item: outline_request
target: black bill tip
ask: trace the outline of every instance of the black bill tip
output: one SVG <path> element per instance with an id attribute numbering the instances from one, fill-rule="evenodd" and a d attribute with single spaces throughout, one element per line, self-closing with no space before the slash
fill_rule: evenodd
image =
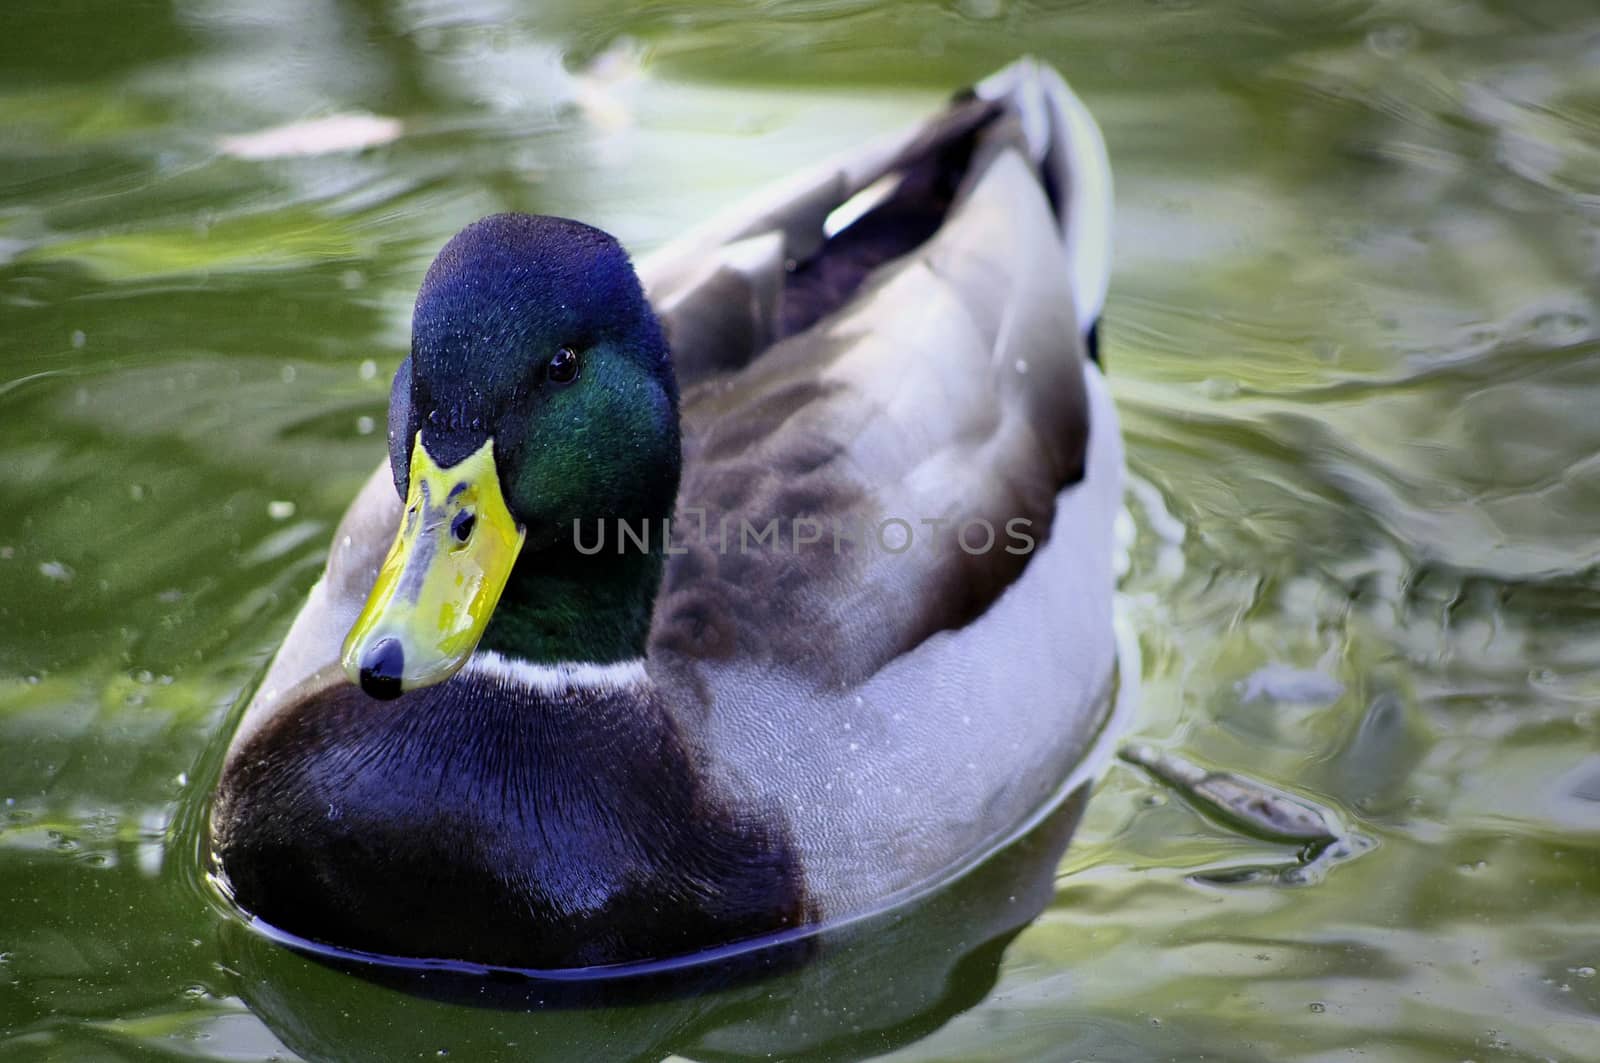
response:
<path id="1" fill-rule="evenodd" d="M 399 640 L 389 637 L 380 640 L 363 654 L 360 662 L 359 681 L 362 690 L 370 697 L 381 700 L 393 700 L 402 694 L 401 677 L 404 666 L 404 653 Z"/>

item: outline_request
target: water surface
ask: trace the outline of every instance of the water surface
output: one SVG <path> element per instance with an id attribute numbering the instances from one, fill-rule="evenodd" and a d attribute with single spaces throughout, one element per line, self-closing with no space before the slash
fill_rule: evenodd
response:
<path id="1" fill-rule="evenodd" d="M 764 1028 L 806 1023 L 817 1059 L 886 1051 L 894 1060 L 1232 1058 L 1579 1059 L 1600 1053 L 1600 577 L 1600 315 L 1600 16 L 1579 0 L 1255 2 L 575 3 L 178 0 L 10 3 L 0 18 L 0 841 L 0 1055 L 7 1059 L 259 1059 L 352 1054 L 351 1028 L 393 1058 L 760 1056 Z M 466 221 L 503 208 L 570 214 L 609 228 L 641 254 L 745 190 L 910 118 L 1024 49 L 1058 64 L 1101 120 L 1118 176 L 1117 263 L 1103 337 L 1134 471 L 1123 615 L 1141 642 L 1144 676 L 1132 737 L 1210 767 L 1242 771 L 1320 803 L 1374 845 L 1355 859 L 1299 875 L 1295 848 L 1242 834 L 1126 764 L 1104 774 L 1027 930 L 952 974 L 944 1006 L 918 1020 L 892 1010 L 917 955 L 978 918 L 963 899 L 865 934 L 854 1012 L 788 974 L 707 998 L 528 1017 L 408 998 L 262 946 L 211 901 L 196 876 L 192 816 L 216 735 L 314 580 L 336 517 L 381 453 L 388 377 L 404 352 L 415 285 L 436 248 Z M 334 116 L 292 138 L 254 134 Z"/>

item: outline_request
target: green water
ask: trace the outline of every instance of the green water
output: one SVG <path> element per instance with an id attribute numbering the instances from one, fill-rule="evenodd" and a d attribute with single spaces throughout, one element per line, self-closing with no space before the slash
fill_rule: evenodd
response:
<path id="1" fill-rule="evenodd" d="M 19 1060 L 350 1058 L 784 1058 L 807 1048 L 814 1059 L 888 1052 L 895 1059 L 1600 1059 L 1600 338 L 1600 12 L 1582 0 L 953 3 L 574 3 L 183 0 L 10 1 L 0 22 L 0 1059 Z M 1294 848 L 1245 836 L 1127 765 L 1108 769 L 1027 930 L 947 972 L 929 957 L 983 923 L 982 887 L 858 934 L 824 977 L 796 974 L 675 1000 L 520 1013 L 421 1001 L 326 969 L 257 940 L 213 901 L 197 873 L 194 822 L 219 730 L 313 582 L 338 513 L 381 453 L 387 378 L 406 346 L 410 300 L 431 253 L 466 221 L 501 208 L 572 214 L 609 228 L 642 253 L 745 190 L 902 121 L 1025 49 L 1059 65 L 1103 124 L 1116 170 L 1118 254 L 1103 339 L 1129 442 L 1134 532 L 1122 611 L 1144 658 L 1132 737 L 1319 801 L 1373 846 L 1351 860 L 1298 876 Z M 310 118 L 355 112 L 401 120 L 368 149 L 259 157 L 239 136 Z"/>

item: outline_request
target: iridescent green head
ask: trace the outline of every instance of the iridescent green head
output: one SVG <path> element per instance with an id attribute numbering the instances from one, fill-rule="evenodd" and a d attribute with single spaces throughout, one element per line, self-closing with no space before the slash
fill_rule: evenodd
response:
<path id="1" fill-rule="evenodd" d="M 466 661 L 489 625 L 504 587 L 545 569 L 574 564 L 574 523 L 621 519 L 636 524 L 670 517 L 677 491 L 680 459 L 676 384 L 664 337 L 625 252 L 610 235 L 581 223 L 553 217 L 504 214 L 483 219 L 460 232 L 442 250 L 426 274 L 414 309 L 412 353 L 398 368 L 391 395 L 388 442 L 395 486 L 407 504 L 397 539 L 370 601 L 345 643 L 345 668 L 370 694 L 389 697 L 448 678 Z M 557 614 L 572 613 L 585 603 L 547 603 Z M 616 573 L 594 568 L 595 581 L 615 580 Z"/>

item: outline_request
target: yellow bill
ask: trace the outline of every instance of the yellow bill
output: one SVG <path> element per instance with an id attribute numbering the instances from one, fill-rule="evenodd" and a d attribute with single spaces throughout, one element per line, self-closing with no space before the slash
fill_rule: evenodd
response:
<path id="1" fill-rule="evenodd" d="M 408 492 L 398 534 L 382 566 L 369 599 L 345 641 L 341 663 L 348 676 L 371 696 L 386 699 L 447 680 L 466 663 L 486 629 L 523 544 L 525 532 L 512 517 L 501 492 L 490 439 L 471 455 L 449 468 L 440 468 L 420 443 L 420 431 L 412 446 Z"/>

